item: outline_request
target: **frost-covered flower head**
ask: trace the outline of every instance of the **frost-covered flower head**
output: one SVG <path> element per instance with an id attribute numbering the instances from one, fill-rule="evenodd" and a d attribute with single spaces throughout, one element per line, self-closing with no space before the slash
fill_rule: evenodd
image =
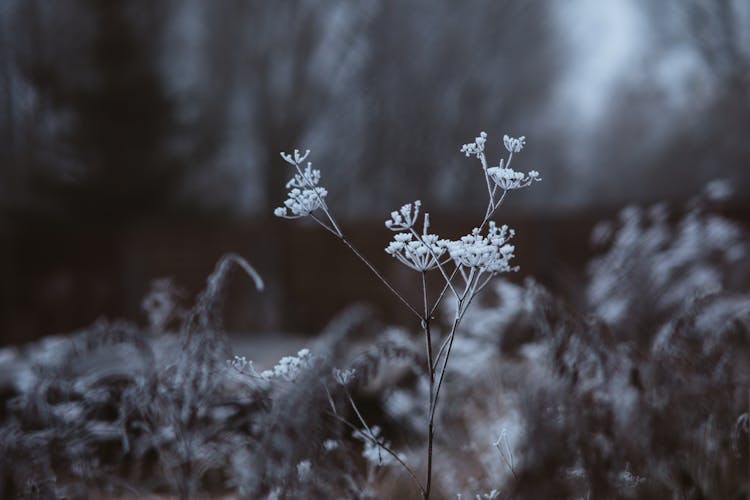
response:
<path id="1" fill-rule="evenodd" d="M 440 239 L 438 235 L 428 233 L 429 225 L 429 214 L 424 215 L 423 231 L 421 236 L 417 235 L 413 232 L 396 234 L 393 239 L 385 249 L 386 253 L 392 256 L 408 267 L 417 271 L 423 272 L 434 268 L 438 266 L 438 259 L 445 253 L 448 240 Z"/>
<path id="2" fill-rule="evenodd" d="M 280 359 L 276 366 L 271 370 L 266 370 L 260 373 L 260 377 L 267 380 L 274 378 L 282 378 L 288 381 L 294 381 L 305 368 L 309 366 L 312 360 L 312 353 L 307 349 L 301 349 L 296 356 L 286 356 Z"/>
<path id="3" fill-rule="evenodd" d="M 317 209 L 323 207 L 323 200 L 328 194 L 326 189 L 321 187 L 316 187 L 313 189 L 302 189 L 294 188 L 288 194 L 288 198 L 284 202 L 285 207 L 279 207 L 274 210 L 274 214 L 279 217 L 290 218 L 295 218 L 307 216 Z"/>
<path id="4" fill-rule="evenodd" d="M 533 170 L 525 174 L 509 168 L 504 168 L 504 162 L 501 160 L 499 167 L 494 167 L 487 169 L 487 173 L 497 186 L 504 190 L 510 190 L 523 188 L 541 180 L 537 171 Z"/>
<path id="5" fill-rule="evenodd" d="M 386 227 L 393 231 L 408 231 L 416 223 L 421 205 L 421 200 L 417 200 L 413 203 L 408 203 L 402 206 L 400 210 L 391 212 L 391 218 L 384 223 Z"/>
<path id="6" fill-rule="evenodd" d="M 320 170 L 312 169 L 312 163 L 308 162 L 304 170 L 300 173 L 296 174 L 287 182 L 286 187 L 287 188 L 295 187 L 303 189 L 307 188 L 311 188 L 317 185 L 321 177 Z"/>
<path id="7" fill-rule="evenodd" d="M 467 158 L 468 157 L 473 156 L 478 156 L 484 153 L 487 136 L 486 132 L 482 131 L 478 137 L 476 137 L 473 143 L 464 144 L 461 148 L 461 152 L 465 154 Z"/>
<path id="8" fill-rule="evenodd" d="M 286 188 L 292 188 L 288 193 L 283 207 L 279 207 L 274 210 L 274 214 L 279 217 L 290 218 L 297 218 L 309 215 L 316 210 L 324 207 L 324 200 L 328 193 L 325 188 L 318 186 L 321 176 L 320 170 L 312 169 L 312 163 L 308 162 L 303 170 L 301 164 L 309 154 L 309 150 L 302 154 L 295 150 L 294 155 L 281 153 L 282 158 L 296 168 L 297 172 L 286 184 Z"/>
<path id="9" fill-rule="evenodd" d="M 342 369 L 333 368 L 333 374 L 334 380 L 341 385 L 346 386 L 352 381 L 353 381 L 356 375 L 356 369 Z"/>
<path id="10" fill-rule="evenodd" d="M 287 162 L 296 167 L 303 163 L 310 153 L 310 149 L 306 150 L 304 154 L 300 154 L 299 150 L 295 149 L 293 153 L 294 155 L 282 152 L 280 154 L 283 159 Z"/>
<path id="11" fill-rule="evenodd" d="M 491 221 L 488 227 L 486 236 L 481 234 L 477 227 L 468 235 L 461 237 L 460 240 L 448 242 L 447 246 L 450 256 L 457 266 L 495 273 L 513 271 L 518 269 L 509 265 L 509 261 L 514 257 L 514 246 L 507 243 L 516 233 L 505 225 L 499 227 Z"/>
<path id="12" fill-rule="evenodd" d="M 505 148 L 511 153 L 518 153 L 522 150 L 525 145 L 525 136 L 514 138 L 504 134 L 503 140 Z"/>

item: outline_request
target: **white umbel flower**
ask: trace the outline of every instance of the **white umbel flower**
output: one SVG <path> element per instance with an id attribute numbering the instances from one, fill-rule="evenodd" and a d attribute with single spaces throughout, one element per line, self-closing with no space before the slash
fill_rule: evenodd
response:
<path id="1" fill-rule="evenodd" d="M 305 217 L 317 209 L 323 207 L 323 200 L 328 194 L 327 190 L 322 187 L 316 187 L 313 189 L 305 189 L 293 188 L 288 194 L 288 198 L 284 202 L 285 207 L 279 207 L 274 210 L 274 214 L 279 217 L 290 218 Z"/>
<path id="2" fill-rule="evenodd" d="M 523 188 L 541 180 L 537 171 L 533 170 L 525 174 L 503 166 L 503 161 L 501 161 L 499 166 L 487 169 L 487 173 L 492 180 L 500 189 L 506 190 L 511 190 Z"/>
<path id="3" fill-rule="evenodd" d="M 438 264 L 438 260 L 445 252 L 448 241 L 441 239 L 436 235 L 432 234 L 424 234 L 418 239 L 414 239 L 413 233 L 400 233 L 393 236 L 394 238 L 385 249 L 386 253 L 392 256 L 411 269 L 421 272 L 436 268 Z"/>
<path id="4" fill-rule="evenodd" d="M 448 242 L 447 247 L 450 256 L 457 266 L 476 269 L 482 272 L 498 273 L 518 270 L 510 266 L 509 262 L 514 256 L 514 246 L 507 243 L 514 235 L 514 231 L 505 225 L 498 227 L 494 222 L 490 222 L 486 235 L 481 235 L 478 228 L 474 229 L 471 234 L 461 237 L 460 240 Z"/>
<path id="5" fill-rule="evenodd" d="M 424 215 L 422 235 L 418 235 L 413 228 L 417 213 L 418 207 L 415 202 L 416 207 L 413 219 L 411 216 L 410 205 L 405 205 L 402 209 L 402 214 L 392 212 L 392 220 L 387 222 L 395 222 L 390 227 L 394 227 L 396 221 L 403 227 L 407 227 L 411 232 L 395 234 L 394 238 L 385 249 L 386 253 L 392 256 L 411 269 L 422 272 L 438 267 L 440 257 L 445 253 L 448 240 L 441 239 L 436 235 L 428 233 L 429 225 L 429 213 Z M 406 221 L 400 215 L 409 216 Z"/>
<path id="6" fill-rule="evenodd" d="M 467 157 L 474 156 L 478 157 L 484 153 L 487 136 L 486 132 L 482 131 L 478 137 L 476 137 L 473 143 L 464 144 L 461 148 L 461 152 L 465 154 Z"/>
<path id="7" fill-rule="evenodd" d="M 505 148 L 511 153 L 518 153 L 522 150 L 525 145 L 525 136 L 514 138 L 504 134 L 503 140 Z"/>
<path id="8" fill-rule="evenodd" d="M 393 231 L 406 231 L 413 227 L 417 220 L 421 204 L 421 200 L 416 200 L 413 204 L 409 203 L 402 206 L 400 210 L 391 212 L 391 218 L 384 223 L 386 227 Z"/>

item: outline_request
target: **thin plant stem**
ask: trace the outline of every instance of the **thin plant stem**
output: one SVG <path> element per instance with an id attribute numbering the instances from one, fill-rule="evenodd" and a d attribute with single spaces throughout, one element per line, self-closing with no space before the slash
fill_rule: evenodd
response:
<path id="1" fill-rule="evenodd" d="M 399 457 L 397 453 L 384 443 L 382 443 L 375 439 L 371 436 L 361 433 L 360 429 L 344 418 L 340 416 L 336 408 L 329 390 L 326 386 L 324 386 L 331 406 L 331 412 L 330 414 L 340 422 L 354 431 L 360 433 L 376 446 L 380 447 L 393 457 L 404 469 L 408 473 L 423 496 L 425 495 L 425 490 L 421 483 L 412 469 Z"/>
<path id="2" fill-rule="evenodd" d="M 336 237 L 352 251 L 359 260 L 363 262 L 382 283 L 418 318 L 422 321 L 422 315 L 410 304 L 408 300 L 404 298 L 402 294 L 397 291 L 390 283 L 370 262 L 342 233 Z"/>
<path id="3" fill-rule="evenodd" d="M 419 241 L 427 248 L 430 253 L 447 284 L 456 296 L 458 296 L 458 294 L 439 260 L 438 256 L 434 252 L 430 246 L 423 240 L 422 236 L 415 231 L 413 227 L 411 227 L 410 230 L 412 234 L 416 236 Z M 427 309 L 424 314 L 427 315 Z"/>
<path id="4" fill-rule="evenodd" d="M 425 270 L 421 273 L 424 311 L 424 317 L 422 323 L 425 335 L 427 363 L 429 380 L 429 407 L 430 413 L 432 413 L 434 384 L 435 378 L 434 374 L 432 346 L 428 300 L 427 283 Z M 427 461 L 426 482 L 424 498 L 429 498 L 431 490 L 432 464 L 433 456 L 434 427 L 432 418 L 428 418 L 427 447 Z"/>
<path id="5" fill-rule="evenodd" d="M 429 317 L 432 317 L 443 298 L 448 289 L 448 282 L 443 287 L 441 292 L 430 310 Z M 452 282 L 460 267 L 456 266 L 450 276 L 448 281 Z"/>

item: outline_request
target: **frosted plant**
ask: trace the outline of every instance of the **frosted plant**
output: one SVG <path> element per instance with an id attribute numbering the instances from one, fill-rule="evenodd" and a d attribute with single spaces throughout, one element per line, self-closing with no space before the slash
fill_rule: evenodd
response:
<path id="1" fill-rule="evenodd" d="M 312 169 L 312 163 L 308 162 L 303 170 L 302 164 L 309 154 L 309 149 L 302 156 L 297 149 L 292 155 L 281 153 L 282 158 L 295 167 L 297 173 L 287 182 L 286 187 L 291 189 L 288 194 L 283 207 L 279 207 L 274 210 L 275 216 L 286 218 L 298 218 L 307 216 L 319 209 L 327 210 L 324 200 L 328 193 L 325 188 L 318 186 L 321 176 L 320 170 Z"/>
<path id="2" fill-rule="evenodd" d="M 399 292 L 346 237 L 325 202 L 326 190 L 318 186 L 321 174 L 312 168 L 310 161 L 303 167 L 310 150 L 301 155 L 297 149 L 293 154 L 281 153 L 282 158 L 296 169 L 296 173 L 286 186 L 291 189 L 283 207 L 276 209 L 275 215 L 287 218 L 310 217 L 349 248 L 417 319 L 424 335 L 428 392 L 426 478 L 421 482 L 403 456 L 395 452 L 378 436 L 379 428 L 368 425 L 346 387 L 355 376 L 347 370 L 333 370 L 333 378 L 343 388 L 361 426 L 354 426 L 338 413 L 332 395 L 328 392 L 332 415 L 351 428 L 365 428 L 354 435 L 366 441 L 365 457 L 372 460 L 376 451 L 378 462 L 383 463 L 383 452 L 405 469 L 425 499 L 430 498 L 431 488 L 435 413 L 458 326 L 476 295 L 480 293 L 496 275 L 518 269 L 510 264 L 516 248 L 507 242 L 514 236 L 513 230 L 490 220 L 509 191 L 526 187 L 539 180 L 539 173 L 533 170 L 525 174 L 509 168 L 514 154 L 521 152 L 525 145 L 525 137 L 513 138 L 505 135 L 502 142 L 509 154 L 507 160 L 501 159 L 498 167 L 489 168 L 486 156 L 487 133 L 481 132 L 472 142 L 462 146 L 461 152 L 480 161 L 488 193 L 488 203 L 483 220 L 471 233 L 453 241 L 429 232 L 430 216 L 425 212 L 421 233 L 416 228 L 422 206 L 419 200 L 406 204 L 390 214 L 385 226 L 396 234 L 384 250 L 402 264 L 420 274 L 423 303 L 415 306 Z M 434 312 L 448 293 L 452 295 L 455 313 L 451 326 L 440 342 L 440 347 L 434 351 L 431 324 Z M 445 285 L 438 296 L 431 299 L 428 295 L 427 274 L 437 269 Z"/>
<path id="3" fill-rule="evenodd" d="M 476 137 L 473 143 L 464 144 L 461 148 L 461 152 L 465 153 L 466 157 L 484 155 L 485 146 L 487 138 L 486 132 L 482 131 L 478 137 Z"/>
<path id="4" fill-rule="evenodd" d="M 526 174 L 514 170 L 510 168 L 502 167 L 502 160 L 500 166 L 489 168 L 487 172 L 493 182 L 499 187 L 504 190 L 509 190 L 518 189 L 529 186 L 536 181 L 541 181 L 538 172 L 534 170 L 530 171 Z"/>
<path id="5" fill-rule="evenodd" d="M 369 429 L 362 429 L 356 430 L 351 434 L 354 438 L 363 442 L 364 444 L 362 455 L 368 462 L 374 465 L 381 466 L 394 465 L 397 457 L 404 461 L 406 457 L 402 453 L 395 457 L 384 451 L 391 446 L 390 442 L 383 439 L 381 435 L 381 429 L 377 426 L 373 426 Z"/>
<path id="6" fill-rule="evenodd" d="M 311 477 L 312 473 L 311 472 L 311 462 L 308 460 L 304 460 L 300 462 L 296 465 L 298 479 L 300 482 L 304 482 L 308 481 Z"/>
<path id="7" fill-rule="evenodd" d="M 385 222 L 386 227 L 394 231 L 398 231 L 409 230 L 416 223 L 421 205 L 421 200 L 416 200 L 413 204 L 409 203 L 402 206 L 400 210 L 391 212 L 391 218 Z"/>
<path id="8" fill-rule="evenodd" d="M 525 135 L 518 138 L 514 138 L 504 134 L 503 140 L 505 148 L 511 153 L 518 153 L 524 148 L 525 144 Z"/>
<path id="9" fill-rule="evenodd" d="M 327 194 L 326 188 L 318 187 L 311 189 L 302 189 L 294 188 L 288 193 L 288 197 L 284 203 L 285 207 L 278 207 L 274 212 L 276 216 L 287 218 L 294 218 L 303 217 L 309 215 L 316 210 L 322 207 L 323 203 L 323 199 Z"/>
<path id="10" fill-rule="evenodd" d="M 301 349 L 296 356 L 286 356 L 280 359 L 273 369 L 263 371 L 259 374 L 261 378 L 268 380 L 272 378 L 281 378 L 288 381 L 294 381 L 305 367 L 309 367 L 312 356 L 308 349 Z"/>
<path id="11" fill-rule="evenodd" d="M 509 262 L 512 257 L 515 247 L 507 243 L 516 233 L 505 225 L 498 228 L 494 221 L 490 221 L 486 236 L 482 235 L 479 228 L 475 228 L 471 234 L 461 237 L 460 240 L 447 243 L 449 253 L 458 268 L 467 268 L 479 273 L 488 272 L 492 273 L 505 272 L 519 269 L 510 267 Z"/>
<path id="12" fill-rule="evenodd" d="M 345 386 L 354 380 L 356 374 L 356 370 L 352 369 L 347 369 L 341 370 L 334 367 L 333 374 L 334 380 L 341 385 Z"/>
<path id="13" fill-rule="evenodd" d="M 429 214 L 425 214 L 422 235 L 417 234 L 413 229 L 413 222 L 405 228 L 413 232 L 401 232 L 396 234 L 384 251 L 411 269 L 422 272 L 433 269 L 440 265 L 439 259 L 446 251 L 449 241 L 442 239 L 433 234 L 428 234 L 429 222 Z M 393 226 L 388 223 L 393 221 L 387 221 L 385 225 L 393 230 Z M 393 214 L 399 215 L 395 211 Z"/>

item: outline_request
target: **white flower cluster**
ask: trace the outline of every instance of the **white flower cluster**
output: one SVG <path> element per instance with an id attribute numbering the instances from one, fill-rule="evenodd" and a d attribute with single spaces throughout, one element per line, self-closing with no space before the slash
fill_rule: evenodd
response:
<path id="1" fill-rule="evenodd" d="M 422 272 L 433 269 L 439 265 L 438 259 L 445 253 L 448 241 L 444 240 L 433 234 L 428 234 L 429 224 L 429 214 L 425 213 L 424 218 L 422 236 L 418 235 L 413 228 L 419 214 L 421 203 L 418 199 L 414 204 L 412 210 L 412 204 L 405 204 L 399 212 L 395 211 L 391 213 L 391 219 L 384 224 L 393 231 L 410 231 L 394 235 L 394 238 L 385 249 L 386 253 L 394 257 L 409 268 Z"/>
<path id="2" fill-rule="evenodd" d="M 317 185 L 321 177 L 320 170 L 312 169 L 312 163 L 308 162 L 304 170 L 299 173 L 294 175 L 286 184 L 286 188 L 296 187 L 302 189 Z"/>
<path id="3" fill-rule="evenodd" d="M 297 218 L 307 216 L 315 210 L 322 207 L 323 200 L 327 195 L 327 189 L 320 187 L 316 187 L 313 189 L 302 189 L 294 188 L 288 193 L 288 197 L 284 203 L 285 207 L 279 207 L 274 210 L 274 215 L 286 218 Z M 291 215 L 288 214 L 291 210 Z"/>
<path id="4" fill-rule="evenodd" d="M 287 356 L 282 358 L 272 370 L 265 370 L 260 373 L 260 377 L 266 380 L 274 378 L 282 378 L 288 381 L 294 381 L 304 368 L 309 367 L 312 356 L 308 349 L 301 349 L 296 356 Z"/>
<path id="5" fill-rule="evenodd" d="M 321 176 L 320 170 L 312 169 L 312 163 L 308 162 L 303 171 L 300 165 L 307 157 L 310 151 L 300 154 L 298 150 L 294 150 L 294 155 L 281 153 L 282 158 L 296 168 L 298 173 L 286 183 L 286 188 L 292 188 L 288 193 L 287 198 L 284 202 L 285 206 L 276 208 L 273 213 L 278 217 L 289 218 L 297 218 L 306 216 L 324 205 L 324 199 L 328 193 L 325 188 L 318 186 Z"/>
<path id="6" fill-rule="evenodd" d="M 521 151 L 525 145 L 525 135 L 518 138 L 514 138 L 504 134 L 503 140 L 505 148 L 511 153 L 517 153 Z"/>
<path id="7" fill-rule="evenodd" d="M 420 272 L 434 269 L 438 264 L 437 260 L 445 253 L 448 240 L 439 239 L 438 235 L 430 234 L 424 234 L 417 240 L 413 242 L 413 234 L 409 233 L 401 233 L 394 236 L 394 240 L 390 242 L 385 251 L 410 268 Z"/>
<path id="8" fill-rule="evenodd" d="M 393 231 L 400 231 L 409 230 L 415 224 L 418 217 L 421 204 L 421 200 L 416 200 L 413 204 L 409 203 L 402 206 L 400 210 L 391 212 L 391 218 L 385 222 L 387 228 Z"/>
<path id="9" fill-rule="evenodd" d="M 510 190 L 519 189 L 531 185 L 534 181 L 542 181 L 537 171 L 533 170 L 525 174 L 522 172 L 518 172 L 510 168 L 504 168 L 502 159 L 498 167 L 487 168 L 487 173 L 499 188 L 506 190 Z"/>
<path id="10" fill-rule="evenodd" d="M 341 385 L 346 386 L 352 381 L 353 381 L 356 375 L 356 370 L 352 369 L 347 369 L 341 370 L 334 367 L 333 372 L 334 380 Z"/>
<path id="11" fill-rule="evenodd" d="M 464 144 L 461 148 L 461 152 L 467 156 L 465 157 L 475 156 L 479 157 L 479 155 L 483 154 L 485 149 L 485 145 L 487 138 L 486 132 L 482 131 L 479 136 L 475 138 L 475 143 Z"/>
<path id="12" fill-rule="evenodd" d="M 249 360 L 244 356 L 237 356 L 236 354 L 232 360 L 227 360 L 228 366 L 234 369 L 239 372 L 244 372 L 246 371 L 254 374 L 255 372 L 253 362 Z"/>
<path id="13" fill-rule="evenodd" d="M 481 234 L 479 229 L 475 228 L 471 234 L 462 237 L 457 241 L 451 241 L 447 245 L 450 256 L 458 267 L 462 267 L 476 269 L 482 272 L 489 272 L 493 273 L 513 271 L 518 269 L 509 265 L 509 261 L 514 257 L 514 246 L 507 243 L 516 233 L 505 225 L 499 227 L 491 221 L 488 228 L 486 236 Z"/>
<path id="14" fill-rule="evenodd" d="M 304 154 L 300 154 L 299 150 L 295 148 L 293 155 L 282 152 L 280 154 L 283 159 L 287 162 L 296 167 L 303 163 L 306 159 L 310 153 L 310 149 L 306 150 Z"/>

